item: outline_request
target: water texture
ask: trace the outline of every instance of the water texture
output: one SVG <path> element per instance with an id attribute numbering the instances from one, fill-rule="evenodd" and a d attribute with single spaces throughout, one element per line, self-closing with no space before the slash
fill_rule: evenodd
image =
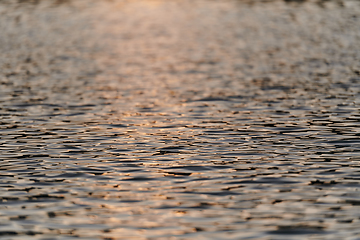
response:
<path id="1" fill-rule="evenodd" d="M 2 0 L 0 7 L 0 239 L 36 239 L 335 239 L 360 239 L 360 94 L 360 3 L 356 1 L 303 1 L 167 0 L 102 1 L 88 0 L 48 1 Z"/>

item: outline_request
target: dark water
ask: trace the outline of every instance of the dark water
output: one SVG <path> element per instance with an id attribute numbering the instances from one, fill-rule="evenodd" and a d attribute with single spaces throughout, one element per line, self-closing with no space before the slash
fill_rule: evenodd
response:
<path id="1" fill-rule="evenodd" d="M 0 239 L 285 239 L 360 239 L 360 94 L 360 3 L 356 1 L 209 1 L 198 0 L 166 1 L 106 1 L 84 0 L 62 1 L 0 1 L 0 207 Z"/>

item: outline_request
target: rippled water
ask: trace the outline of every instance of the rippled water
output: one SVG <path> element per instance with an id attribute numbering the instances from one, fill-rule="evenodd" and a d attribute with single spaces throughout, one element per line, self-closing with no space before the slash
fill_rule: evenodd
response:
<path id="1" fill-rule="evenodd" d="M 8 0 L 0 2 L 0 170 L 0 239 L 266 239 L 360 239 L 360 111 L 360 3 L 356 1 L 272 1 L 268 2 L 227 0 L 115 1 L 78 0 L 66 1 L 23 1 Z"/>

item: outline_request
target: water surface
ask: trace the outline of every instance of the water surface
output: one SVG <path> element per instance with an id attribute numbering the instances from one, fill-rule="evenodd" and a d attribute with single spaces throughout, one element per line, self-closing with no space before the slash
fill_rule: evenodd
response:
<path id="1" fill-rule="evenodd" d="M 207 1 L 203 0 L 141 1 L 98 1 L 92 0 L 52 1 L 9 1 L 0 3 L 0 233 L 1 239 L 269 239 L 360 239 L 360 233 L 360 139 L 360 94 L 360 4 L 356 1 Z"/>

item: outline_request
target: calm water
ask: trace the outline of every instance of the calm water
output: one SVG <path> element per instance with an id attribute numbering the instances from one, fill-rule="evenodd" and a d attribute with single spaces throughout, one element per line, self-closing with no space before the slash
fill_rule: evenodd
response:
<path id="1" fill-rule="evenodd" d="M 77 0 L 67 1 L 23 1 L 7 0 L 0 3 L 0 239 L 32 239 L 331 239 L 360 239 L 360 3 L 356 1 L 273 1 L 269 2 L 224 0 L 114 1 Z"/>

